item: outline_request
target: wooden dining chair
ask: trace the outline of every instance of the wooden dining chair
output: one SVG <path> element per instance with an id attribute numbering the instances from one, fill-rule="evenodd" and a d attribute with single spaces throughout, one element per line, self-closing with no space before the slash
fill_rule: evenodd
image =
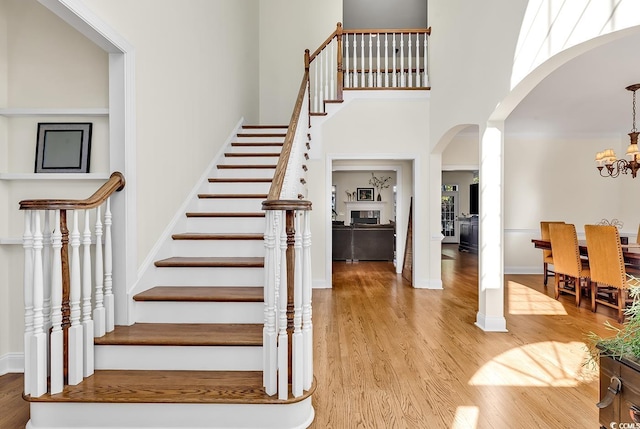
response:
<path id="1" fill-rule="evenodd" d="M 624 320 L 624 313 L 626 306 L 630 301 L 628 291 L 629 287 L 618 229 L 614 226 L 602 225 L 585 225 L 588 257 L 591 270 L 592 292 L 591 291 L 592 311 L 596 311 L 597 305 L 601 304 L 616 309 L 618 314 L 617 319 L 621 324 Z"/>
<path id="2" fill-rule="evenodd" d="M 553 261 L 555 273 L 555 297 L 557 300 L 562 292 L 575 295 L 576 306 L 580 305 L 583 288 L 587 293 L 590 289 L 590 270 L 588 262 L 581 258 L 575 225 L 562 223 L 550 223 L 549 230 L 551 245 L 553 252 Z"/>
<path id="3" fill-rule="evenodd" d="M 545 288 L 547 286 L 549 274 L 553 275 L 556 273 L 548 267 L 553 264 L 553 259 L 552 250 L 543 249 L 543 262 L 544 284 Z M 550 241 L 549 230 L 549 224 L 563 224 L 563 221 L 541 221 L 540 224 L 541 235 L 541 239 L 545 241 Z"/>

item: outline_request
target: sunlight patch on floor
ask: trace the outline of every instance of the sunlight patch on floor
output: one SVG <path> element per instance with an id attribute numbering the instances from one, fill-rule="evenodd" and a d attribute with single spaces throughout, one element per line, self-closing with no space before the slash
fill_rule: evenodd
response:
<path id="1" fill-rule="evenodd" d="M 553 341 L 547 341 L 525 345 L 512 349 L 497 356 L 480 368 L 470 380 L 469 385 L 506 386 L 558 387 L 574 387 L 598 378 L 598 370 L 585 364 L 588 354 L 585 342 L 573 342 L 565 343 Z"/>
<path id="2" fill-rule="evenodd" d="M 479 412 L 479 408 L 475 406 L 457 406 L 456 412 L 453 423 L 451 427 L 453 429 L 476 429 L 477 427 Z"/>
<path id="3" fill-rule="evenodd" d="M 520 283 L 513 281 L 508 281 L 507 287 L 508 293 L 508 302 L 509 314 L 516 315 L 565 315 L 567 314 L 562 304 L 558 301 L 550 297 L 545 294 L 530 288 Z"/>

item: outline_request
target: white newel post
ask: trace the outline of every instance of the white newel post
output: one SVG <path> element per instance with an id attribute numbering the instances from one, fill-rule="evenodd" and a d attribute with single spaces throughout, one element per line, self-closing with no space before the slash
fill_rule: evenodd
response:
<path id="1" fill-rule="evenodd" d="M 63 297 L 62 282 L 62 247 L 61 214 L 60 210 L 55 210 L 54 222 L 52 238 L 52 268 L 51 289 L 52 311 L 52 331 L 50 337 L 50 390 L 52 394 L 58 393 L 62 391 L 64 383 L 64 363 L 63 356 L 64 350 L 62 324 L 63 315 L 62 312 L 62 301 Z M 44 391 L 34 396 L 39 396 L 46 392 L 46 386 Z"/>
<path id="2" fill-rule="evenodd" d="M 68 330 L 68 381 L 69 385 L 75 385 L 81 382 L 83 378 L 83 335 L 81 321 L 81 310 L 80 306 L 81 292 L 80 243 L 80 235 L 78 223 L 78 210 L 73 210 L 73 226 L 70 236 L 70 246 L 71 248 L 70 257 L 70 321 L 71 325 Z"/>
<path id="3" fill-rule="evenodd" d="M 302 328 L 304 353 L 304 362 L 303 367 L 304 375 L 303 388 L 308 391 L 311 387 L 313 382 L 313 337 L 312 314 L 312 286 L 311 263 L 311 236 L 310 211 L 302 211 L 303 220 L 302 245 L 303 249 L 302 256 L 303 260 L 302 265 L 303 272 L 302 279 Z"/>
<path id="4" fill-rule="evenodd" d="M 303 393 L 303 370 L 304 358 L 303 354 L 304 350 L 303 346 L 302 325 L 302 242 L 301 225 L 300 218 L 302 211 L 295 210 L 294 215 L 294 259 L 294 311 L 292 343 L 292 393 L 294 397 L 300 397 Z"/>
<path id="5" fill-rule="evenodd" d="M 94 326 L 92 318 L 92 283 L 91 276 L 92 272 L 91 265 L 91 249 L 90 211 L 88 208 L 84 213 L 84 227 L 82 244 L 83 248 L 82 281 L 82 315 L 83 337 L 83 347 L 84 353 L 83 358 L 84 376 L 87 377 L 94 373 Z"/>
<path id="6" fill-rule="evenodd" d="M 101 218 L 101 211 L 99 205 L 96 209 L 95 239 L 95 265 L 94 269 L 95 291 L 95 304 L 93 316 L 94 322 L 94 337 L 101 337 L 105 335 L 106 331 L 106 318 L 104 304 L 104 298 L 103 283 L 104 279 L 103 268 L 103 249 L 102 245 L 103 229 Z"/>
<path id="7" fill-rule="evenodd" d="M 277 257 L 276 240 L 277 223 L 276 222 L 276 211 L 267 210 L 265 214 L 266 218 L 266 229 L 264 237 L 265 243 L 265 260 L 264 264 L 265 270 L 264 304 L 263 354 L 263 384 L 268 395 L 274 395 L 277 391 L 277 344 L 276 321 L 276 276 L 277 266 L 276 261 Z"/>
<path id="8" fill-rule="evenodd" d="M 33 276 L 34 268 L 33 255 L 34 251 L 33 247 L 34 243 L 34 239 L 32 229 L 32 211 L 28 210 L 25 213 L 25 227 L 23 237 L 24 259 L 23 291 L 24 297 L 25 316 L 24 347 L 24 394 L 27 395 L 31 394 L 31 381 L 32 373 L 31 362 L 32 358 L 31 353 L 31 347 L 34 335 L 34 330 L 33 321 L 34 317 L 33 306 Z"/>
<path id="9" fill-rule="evenodd" d="M 114 320 L 115 316 L 114 299 L 112 288 L 112 262 L 113 258 L 112 245 L 112 214 L 110 206 L 110 202 L 111 198 L 107 198 L 106 202 L 104 218 L 104 223 L 105 227 L 104 234 L 104 299 L 106 332 L 110 332 L 114 330 Z"/>
<path id="10" fill-rule="evenodd" d="M 424 65 L 423 84 L 424 88 L 429 86 L 428 73 L 428 59 L 427 55 L 428 47 L 427 41 L 428 39 L 428 35 L 425 31 L 424 35 L 423 52 Z"/>

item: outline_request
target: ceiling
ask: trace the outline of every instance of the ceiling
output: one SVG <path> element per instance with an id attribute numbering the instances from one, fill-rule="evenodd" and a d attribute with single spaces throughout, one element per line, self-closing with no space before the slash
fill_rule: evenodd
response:
<path id="1" fill-rule="evenodd" d="M 632 84 L 640 83 L 640 57 L 637 53 L 640 45 L 640 33 L 614 41 L 594 49 L 568 62 L 546 78 L 518 105 L 505 122 L 506 133 L 552 135 L 604 135 L 625 134 L 631 131 L 632 123 L 632 93 L 624 88 Z M 640 107 L 640 90 L 637 95 Z M 640 112 L 637 116 L 640 121 Z"/>

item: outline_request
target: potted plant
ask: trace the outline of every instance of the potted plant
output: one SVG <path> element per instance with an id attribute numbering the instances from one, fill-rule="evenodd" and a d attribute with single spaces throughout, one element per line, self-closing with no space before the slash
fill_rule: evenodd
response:
<path id="1" fill-rule="evenodd" d="M 375 176 L 373 172 L 371 172 L 372 177 L 369 182 L 377 191 L 378 195 L 377 196 L 377 201 L 381 201 L 381 196 L 380 191 L 390 186 L 389 181 L 393 178 L 390 176 L 383 176 L 379 177 Z"/>
<path id="2" fill-rule="evenodd" d="M 637 423 L 640 428 L 640 279 L 629 274 L 630 294 L 633 301 L 631 305 L 625 312 L 625 321 L 621 327 L 615 326 L 608 321 L 604 324 L 614 334 L 609 337 L 602 337 L 592 332 L 588 334 L 589 362 L 593 364 L 599 362 L 600 374 L 600 402 L 596 405 L 599 409 L 599 422 L 603 428 L 618 427 L 620 423 Z"/>

